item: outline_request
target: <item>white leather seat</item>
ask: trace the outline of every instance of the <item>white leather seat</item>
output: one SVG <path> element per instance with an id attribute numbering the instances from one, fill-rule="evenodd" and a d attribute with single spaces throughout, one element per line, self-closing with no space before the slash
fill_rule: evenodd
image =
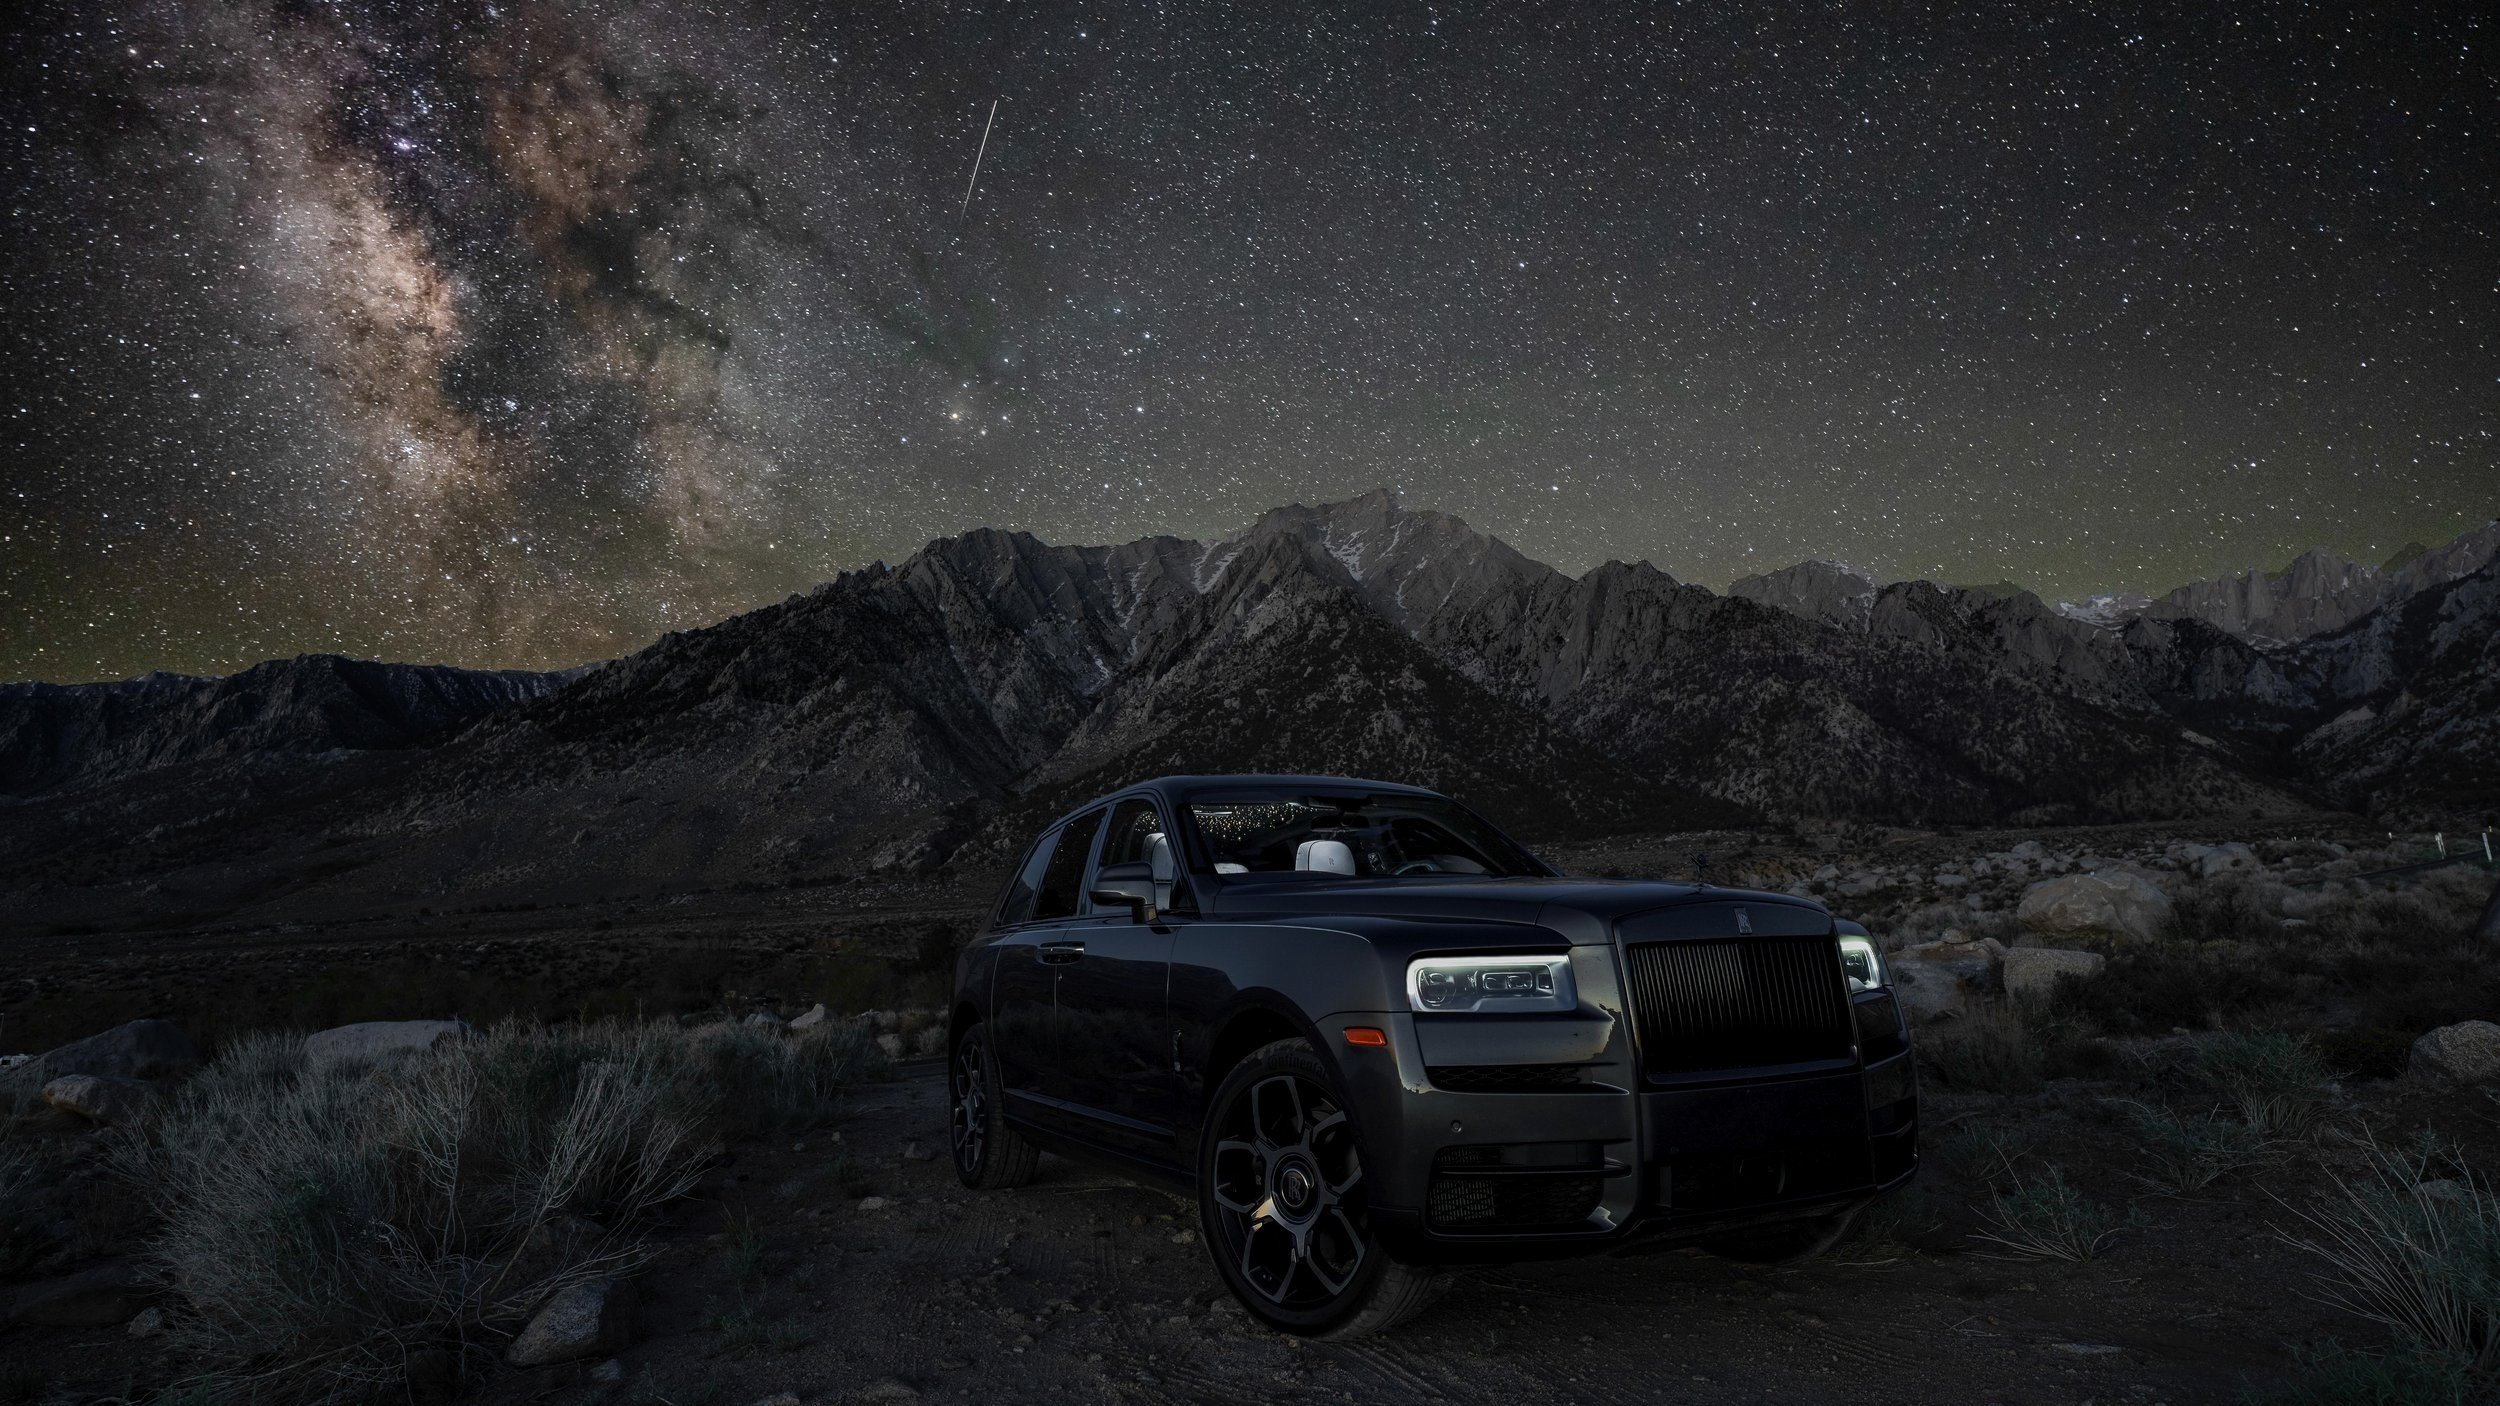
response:
<path id="1" fill-rule="evenodd" d="M 1155 886 L 1157 910 L 1169 908 L 1176 877 L 1175 859 L 1167 836 L 1161 832 L 1152 832 L 1146 838 L 1145 843 L 1151 878 Z"/>
<path id="2" fill-rule="evenodd" d="M 1350 847 L 1340 840 L 1305 840 L 1297 848 L 1295 865 L 1296 871 L 1319 872 L 1351 876 L 1356 873 L 1355 861 Z"/>

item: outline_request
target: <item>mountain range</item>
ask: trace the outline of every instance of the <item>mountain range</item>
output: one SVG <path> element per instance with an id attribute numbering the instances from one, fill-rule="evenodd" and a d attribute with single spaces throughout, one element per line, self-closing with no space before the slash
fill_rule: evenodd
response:
<path id="1" fill-rule="evenodd" d="M 219 678 L 0 687 L 0 889 L 70 902 L 135 888 L 212 912 L 243 894 L 318 889 L 561 900 L 666 887 L 794 883 L 999 854 L 1041 813 L 1140 776 L 1184 770 L 1289 770 L 1393 777 L 1451 790 L 1530 836 L 1843 819 L 1922 825 L 2290 815 L 2323 808 L 2406 815 L 2492 809 L 2500 783 L 2500 523 L 2374 569 L 2311 552 L 2280 573 L 2247 572 L 2147 599 L 2055 604 L 2019 587 L 1893 582 L 1815 561 L 1711 591 L 1639 562 L 1567 576 L 1444 514 L 1410 509 L 1382 491 L 1336 504 L 1281 508 L 1219 542 L 1157 537 L 1110 547 L 1054 547 L 1023 533 L 977 530 L 605 664 L 552 675 L 302 657 Z"/>

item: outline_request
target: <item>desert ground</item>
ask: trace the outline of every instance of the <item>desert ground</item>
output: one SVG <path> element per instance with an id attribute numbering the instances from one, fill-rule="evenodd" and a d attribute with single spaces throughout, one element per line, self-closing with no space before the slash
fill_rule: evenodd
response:
<path id="1" fill-rule="evenodd" d="M 192 931 L 131 924 L 9 938 L 0 1051 L 36 1052 L 138 1015 L 175 1021 L 213 1058 L 257 1031 L 403 1018 L 661 1019 L 676 1027 L 826 1006 L 882 1040 L 882 1059 L 808 1125 L 731 1138 L 693 1192 L 656 1220 L 621 1347 L 561 1365 L 514 1369 L 487 1342 L 403 1394 L 685 1406 L 865 1400 L 1914 1402 L 2095 1403 L 2472 1400 L 2470 1379 L 2413 1360 L 2414 1338 L 2336 1304 L 2314 1217 L 2352 1186 L 2489 1201 L 2500 1136 L 2495 1087 L 2426 1076 L 2409 1051 L 2426 1030 L 2500 1009 L 2500 952 L 2466 939 L 2494 875 L 2474 863 L 2412 869 L 2439 841 L 2325 820 L 2218 827 L 1950 833 L 1872 830 L 1623 837 L 1541 847 L 1568 872 L 1683 877 L 1808 891 L 1869 926 L 1902 961 L 2028 946 L 2097 948 L 2107 967 L 2027 1005 L 1973 987 L 1964 1008 L 1920 1028 L 1925 1158 L 1913 1187 L 1875 1206 L 1830 1257 L 1781 1269 L 1735 1265 L 1692 1252 L 1460 1271 L 1427 1313 L 1382 1340 L 1309 1345 L 1255 1330 L 1222 1292 L 1182 1200 L 1057 1158 L 1023 1191 L 968 1193 L 946 1162 L 944 1088 L 928 1027 L 952 950 L 986 904 L 993 875 L 972 872 L 548 910 L 402 912 L 308 922 L 279 908 Z M 103 1130 L 19 1095 L 7 1136 L 57 1173 L 33 1203 L 56 1229 L 14 1269 L 22 1287 L 149 1250 L 154 1230 Z M 90 1327 L 0 1327 L 0 1406 L 125 1400 L 226 1378 L 180 1333 L 136 1338 L 120 1319 Z M 2155 939 L 2058 935 L 2027 929 L 2015 910 L 2029 887 L 2062 874 L 2122 866 L 2157 880 L 2176 909 Z"/>

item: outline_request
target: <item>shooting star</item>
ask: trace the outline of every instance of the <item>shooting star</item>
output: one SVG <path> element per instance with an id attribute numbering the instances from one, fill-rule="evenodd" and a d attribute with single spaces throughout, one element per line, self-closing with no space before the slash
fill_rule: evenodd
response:
<path id="1" fill-rule="evenodd" d="M 969 203 L 977 186 L 978 176 L 999 103 L 994 99 L 976 154 L 976 159 L 959 214 L 968 212 Z"/>

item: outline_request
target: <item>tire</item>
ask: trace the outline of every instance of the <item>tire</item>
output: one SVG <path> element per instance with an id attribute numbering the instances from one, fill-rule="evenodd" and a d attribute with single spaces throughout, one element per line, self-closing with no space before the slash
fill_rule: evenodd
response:
<path id="1" fill-rule="evenodd" d="M 1327 1067 L 1305 1039 L 1270 1043 L 1246 1057 L 1219 1083 L 1202 1136 L 1196 1173 L 1202 1232 L 1220 1278 L 1255 1319 L 1279 1331 L 1312 1338 L 1344 1340 L 1376 1334 L 1406 1319 L 1436 1298 L 1442 1282 L 1431 1269 L 1399 1263 L 1381 1246 L 1368 1218 L 1354 1123 Z"/>
<path id="2" fill-rule="evenodd" d="M 1830 1250 L 1848 1233 L 1859 1215 L 1858 1207 L 1831 1216 L 1704 1240 L 1698 1243 L 1711 1254 L 1737 1262 L 1761 1265 L 1785 1265 L 1816 1258 Z"/>
<path id="3" fill-rule="evenodd" d="M 1040 1152 L 1003 1121 L 1003 1096 L 985 1027 L 976 1025 L 957 1042 L 950 1063 L 950 1139 L 956 1172 L 966 1186 L 983 1191 L 1021 1187 L 1033 1178 Z"/>

